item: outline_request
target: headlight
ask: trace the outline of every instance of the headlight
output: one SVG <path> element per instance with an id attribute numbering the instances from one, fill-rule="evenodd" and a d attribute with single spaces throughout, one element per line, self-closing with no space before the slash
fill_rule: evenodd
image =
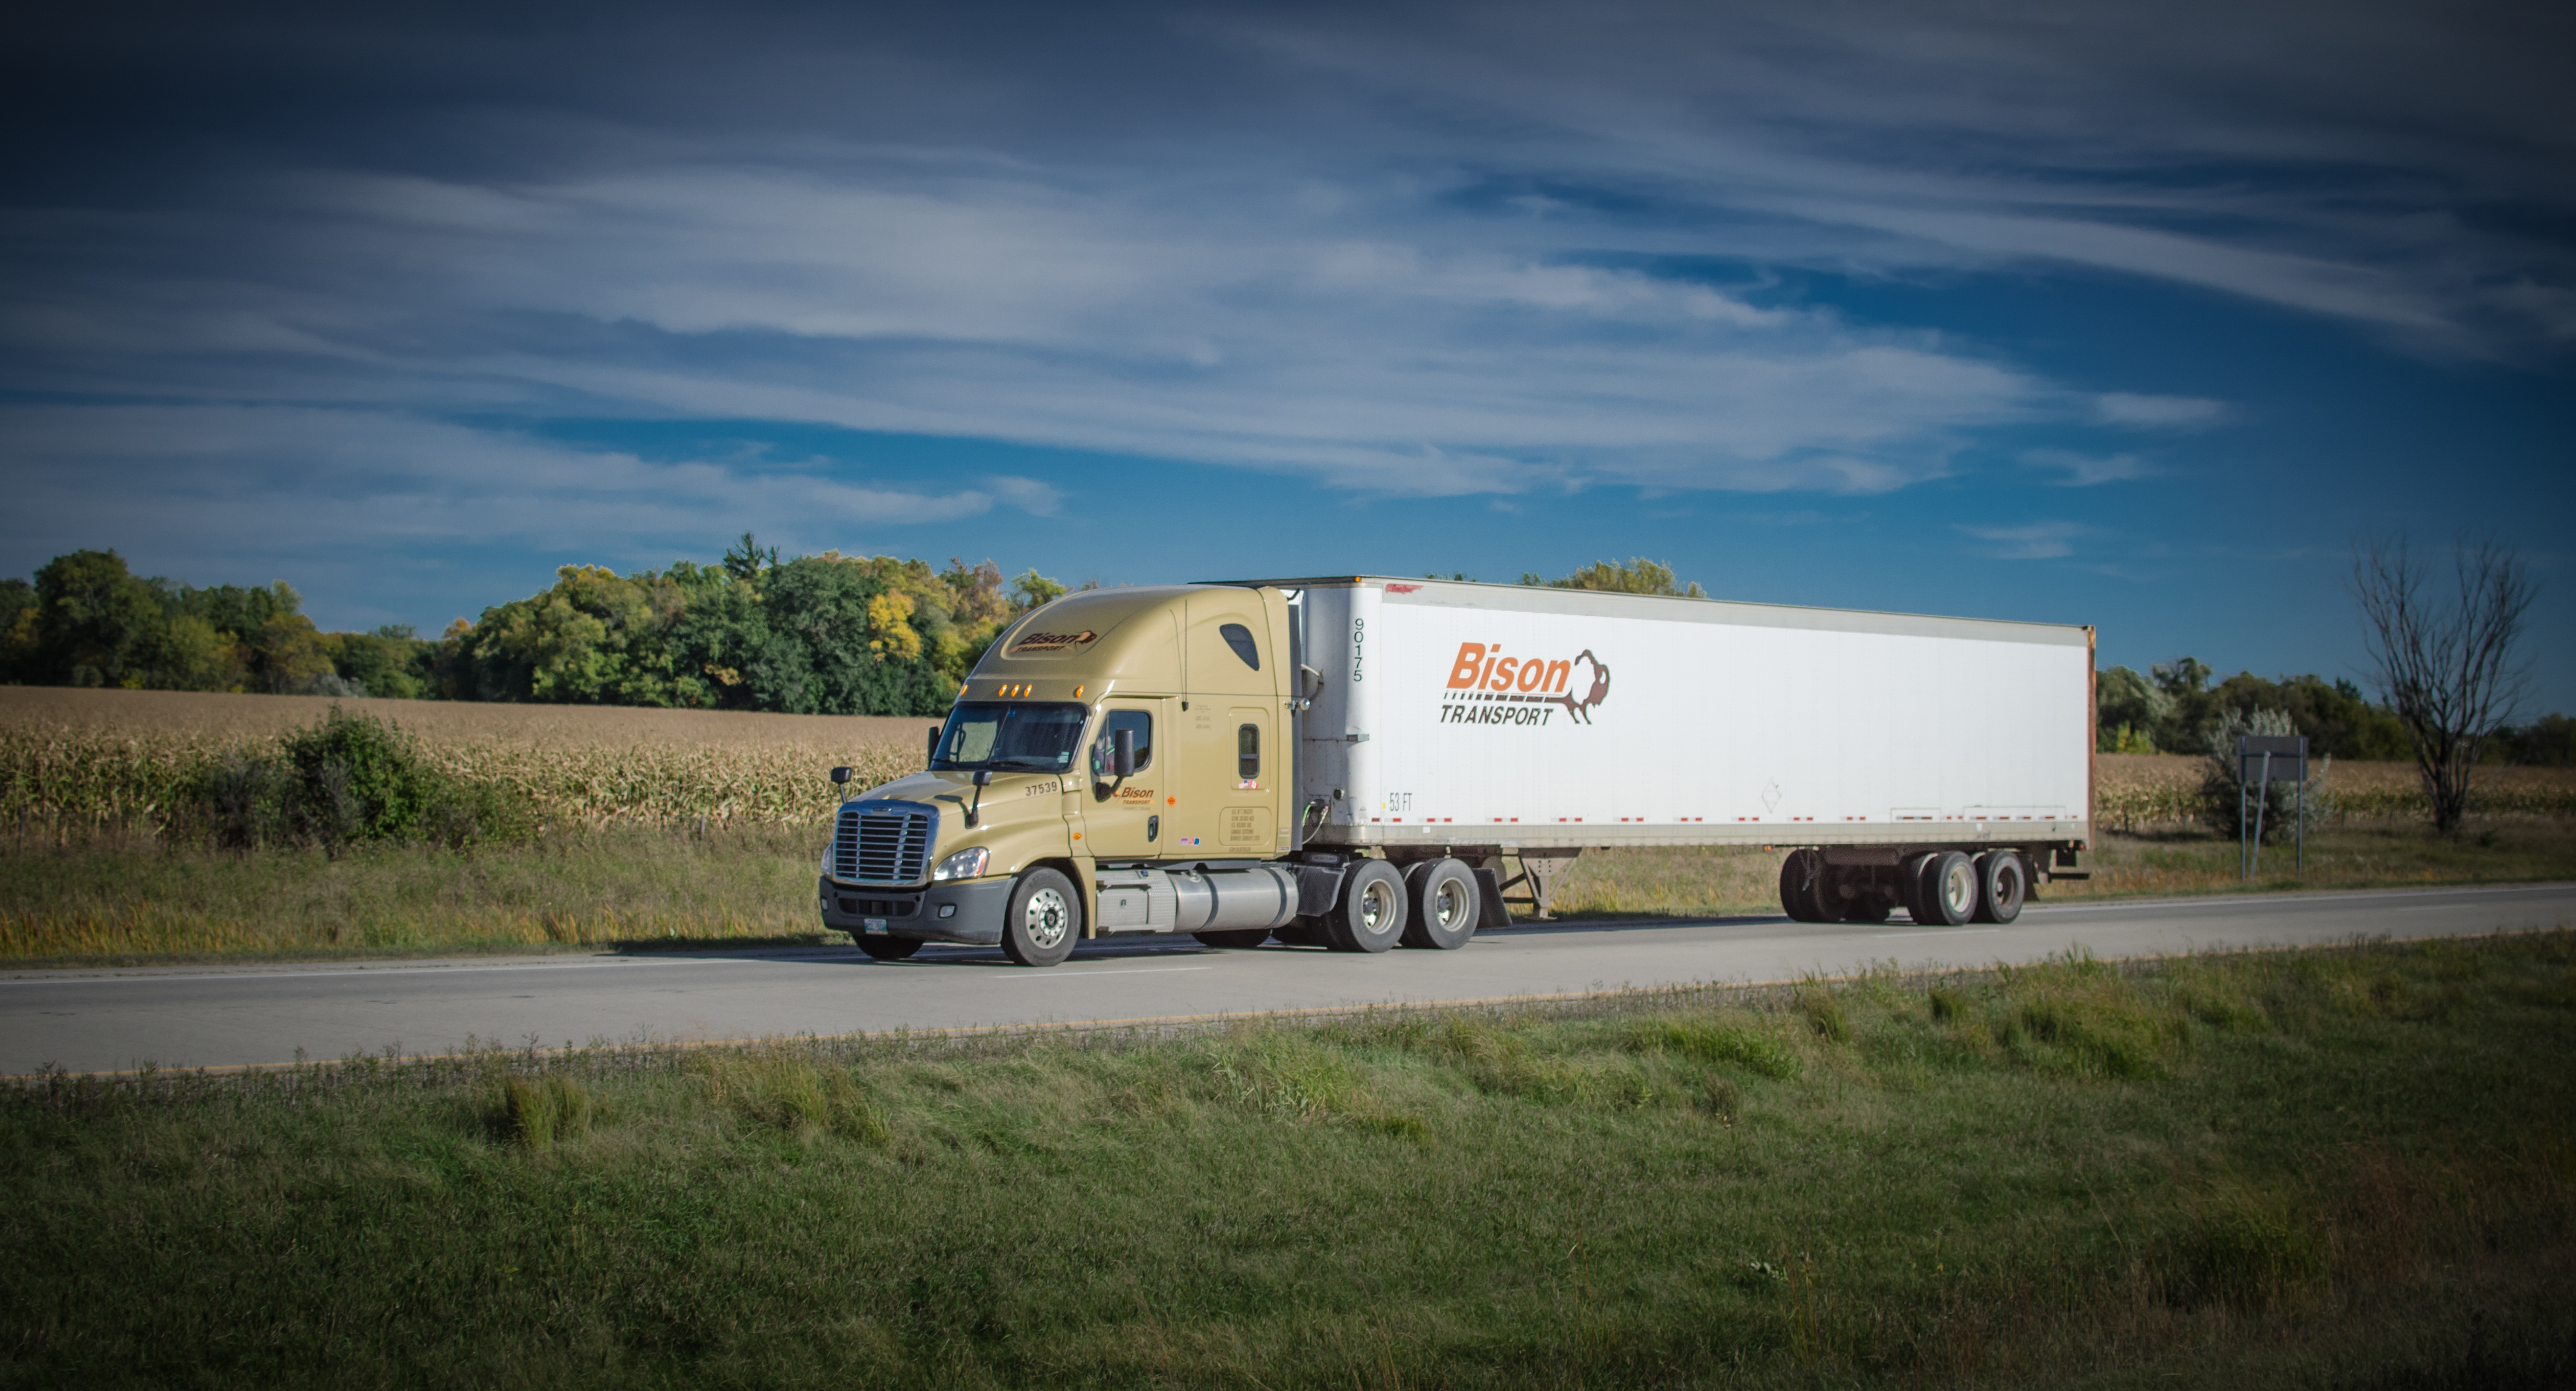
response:
<path id="1" fill-rule="evenodd" d="M 981 876 L 985 871 L 989 857 L 989 851 L 982 846 L 959 851 L 945 858 L 936 866 L 932 878 L 936 881 L 971 878 Z"/>

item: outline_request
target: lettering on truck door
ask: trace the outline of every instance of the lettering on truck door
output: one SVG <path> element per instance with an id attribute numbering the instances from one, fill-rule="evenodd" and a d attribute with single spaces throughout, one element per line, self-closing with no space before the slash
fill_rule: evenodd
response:
<path id="1" fill-rule="evenodd" d="M 1174 763 L 1165 717 L 1169 701 L 1145 699 L 1114 699 L 1105 703 L 1100 726 L 1086 756 L 1089 795 L 1083 799 L 1084 844 L 1096 859 L 1143 858 L 1169 852 L 1171 845 L 1167 800 Z M 1133 733 L 1138 764 L 1133 775 L 1121 780 L 1115 775 L 1112 754 L 1116 732 L 1123 729 Z"/>

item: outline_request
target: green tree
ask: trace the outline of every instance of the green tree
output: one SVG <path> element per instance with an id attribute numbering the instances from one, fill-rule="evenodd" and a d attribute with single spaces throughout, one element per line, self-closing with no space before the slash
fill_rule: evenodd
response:
<path id="1" fill-rule="evenodd" d="M 2170 698 L 2144 677 L 2126 666 L 2115 666 L 2096 675 L 2096 703 L 2097 749 L 2106 752 L 2156 752 L 2154 734 L 2162 725 L 2171 707 Z"/>
<path id="2" fill-rule="evenodd" d="M 34 575 L 37 615 L 33 662 L 39 680 L 49 685 L 142 687 L 146 682 L 148 658 L 166 621 L 158 591 L 152 585 L 132 575 L 123 557 L 115 551 L 80 550 L 52 559 Z"/>
<path id="3" fill-rule="evenodd" d="M 1548 587 L 1676 597 L 1706 598 L 1705 591 L 1696 582 L 1681 584 L 1668 566 L 1640 557 L 1626 563 L 1604 560 L 1586 566 L 1563 578 L 1545 582 Z M 1522 583 L 1532 583 L 1536 577 L 1525 573 Z"/>

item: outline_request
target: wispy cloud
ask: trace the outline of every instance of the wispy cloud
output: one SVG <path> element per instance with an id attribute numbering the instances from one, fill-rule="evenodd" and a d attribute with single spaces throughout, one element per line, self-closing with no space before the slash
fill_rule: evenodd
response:
<path id="1" fill-rule="evenodd" d="M 2148 476 L 2152 471 L 2137 455 L 2125 453 L 2103 457 L 2091 456 L 2059 449 L 2038 449 L 2025 452 L 2022 457 L 2025 462 L 2034 466 L 2060 471 L 2064 476 L 2056 481 L 2062 486 L 2087 487 L 2106 483 L 2132 480 Z"/>
<path id="2" fill-rule="evenodd" d="M 2075 539 L 2091 532 L 2093 528 L 2082 524 L 2062 521 L 2039 523 L 2016 527 L 1989 527 L 1963 524 L 1956 527 L 1960 532 L 1991 544 L 1985 553 L 1993 558 L 2012 560 L 2035 560 L 2061 558 L 2073 554 Z"/>

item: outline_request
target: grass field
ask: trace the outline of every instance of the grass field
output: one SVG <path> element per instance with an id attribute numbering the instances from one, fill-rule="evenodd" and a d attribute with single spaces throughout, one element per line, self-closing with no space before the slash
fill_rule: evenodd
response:
<path id="1" fill-rule="evenodd" d="M 2576 935 L 2560 933 L 2108 966 L 2081 958 L 2012 972 L 1612 996 L 1541 1008 L 1390 1013 L 1152 1037 L 1046 1035 L 355 1062 L 232 1078 L 45 1079 L 0 1091 L 0 1374 L 14 1385 L 1247 1387 L 2090 1386 L 2543 1387 L 2576 1374 Z"/>

